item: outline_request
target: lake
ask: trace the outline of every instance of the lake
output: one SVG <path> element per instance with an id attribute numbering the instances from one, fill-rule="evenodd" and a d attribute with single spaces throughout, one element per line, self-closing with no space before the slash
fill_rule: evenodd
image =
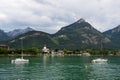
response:
<path id="1" fill-rule="evenodd" d="M 16 58 L 14 57 L 0 57 L 0 80 L 120 80 L 120 57 L 114 56 L 109 56 L 103 57 L 107 59 L 108 59 L 108 63 L 102 64 L 95 64 L 91 63 L 91 60 L 97 58 L 97 56 L 91 57 L 87 57 L 73 56 L 55 57 L 49 57 L 46 56 L 42 57 L 24 57 L 30 60 L 30 62 L 25 64 L 11 64 L 11 60 Z"/>

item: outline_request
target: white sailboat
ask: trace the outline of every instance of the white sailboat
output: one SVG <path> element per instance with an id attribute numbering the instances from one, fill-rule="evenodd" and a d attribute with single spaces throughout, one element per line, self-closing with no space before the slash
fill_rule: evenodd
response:
<path id="1" fill-rule="evenodd" d="M 109 61 L 107 59 L 99 58 L 95 59 L 94 60 L 93 58 L 92 63 L 107 63 Z M 102 49 L 102 40 L 101 42 L 101 51 Z"/>
<path id="2" fill-rule="evenodd" d="M 21 39 L 21 58 L 17 58 L 13 60 L 11 60 L 11 63 L 15 64 L 28 63 L 29 61 L 29 59 L 24 59 L 23 56 L 23 38 L 19 38 Z"/>
<path id="3" fill-rule="evenodd" d="M 94 59 L 93 58 L 92 63 L 107 63 L 108 60 L 107 59 L 97 58 L 98 59 Z"/>

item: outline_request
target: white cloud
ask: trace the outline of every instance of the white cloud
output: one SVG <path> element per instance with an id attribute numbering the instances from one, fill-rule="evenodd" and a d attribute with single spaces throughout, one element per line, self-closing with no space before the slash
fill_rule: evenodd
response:
<path id="1" fill-rule="evenodd" d="M 13 29 L 16 28 L 23 28 L 27 26 L 31 26 L 35 28 L 34 29 L 46 31 L 52 33 L 56 32 L 58 30 L 62 27 L 72 23 L 81 18 L 84 18 L 93 25 L 93 26 L 101 31 L 106 31 L 104 30 L 110 29 L 120 24 L 120 19 L 119 17 L 120 13 L 119 9 L 120 5 L 120 1 L 118 0 L 114 1 L 116 0 L 78 0 L 11 0 L 5 1 L 7 0 L 1 0 L 0 3 L 0 24 L 1 28 L 8 31 Z"/>
<path id="2" fill-rule="evenodd" d="M 4 21 L 5 19 L 6 21 L 7 17 L 5 14 L 1 13 L 0 14 L 0 20 Z"/>

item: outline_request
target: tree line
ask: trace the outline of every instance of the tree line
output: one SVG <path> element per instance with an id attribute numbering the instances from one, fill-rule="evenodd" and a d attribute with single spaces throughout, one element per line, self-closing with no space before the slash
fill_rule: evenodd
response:
<path id="1" fill-rule="evenodd" d="M 119 50 L 105 49 L 101 50 L 93 49 L 89 49 L 81 50 L 77 49 L 75 50 L 63 49 L 61 50 L 65 53 L 64 54 L 68 55 L 66 54 L 81 54 L 86 52 L 91 54 L 92 55 L 115 55 L 120 54 L 120 51 Z M 0 55 L 17 55 L 21 54 L 22 49 L 21 51 L 21 49 L 13 49 L 7 50 L 9 49 L 0 48 Z M 24 54 L 33 55 L 42 55 L 43 53 L 41 49 L 37 48 L 29 48 L 24 50 L 23 49 Z M 54 49 L 54 51 L 58 51 L 60 49 Z M 48 53 L 50 54 L 52 52 Z M 51 51 L 53 50 L 49 50 Z"/>

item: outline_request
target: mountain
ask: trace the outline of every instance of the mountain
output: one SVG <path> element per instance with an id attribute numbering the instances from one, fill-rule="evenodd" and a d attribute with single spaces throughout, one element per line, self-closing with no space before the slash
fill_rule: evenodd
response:
<path id="1" fill-rule="evenodd" d="M 5 40 L 9 38 L 6 33 L 2 30 L 0 30 L 0 41 L 3 40 Z"/>
<path id="2" fill-rule="evenodd" d="M 103 32 L 104 35 L 108 36 L 115 45 L 119 48 L 120 47 L 119 43 L 120 45 L 120 25 L 118 25 L 118 26 L 110 30 Z"/>
<path id="3" fill-rule="evenodd" d="M 83 19 L 81 19 L 77 21 L 76 22 L 65 27 L 61 28 L 61 30 L 59 30 L 56 34 L 55 33 L 53 38 L 57 40 L 58 44 L 62 46 L 60 47 L 72 48 L 76 49 L 79 48 L 77 49 L 84 48 L 82 49 L 89 48 L 100 48 L 101 40 L 102 42 L 102 44 L 107 45 L 108 43 L 111 44 L 111 40 L 105 36 L 100 32 L 97 30 L 90 24 Z"/>
<path id="4" fill-rule="evenodd" d="M 8 36 L 12 38 L 13 38 L 22 34 L 26 33 L 30 31 L 34 31 L 32 28 L 28 27 L 24 29 L 16 29 L 7 33 Z"/>
<path id="5" fill-rule="evenodd" d="M 24 37 L 23 41 L 24 43 L 24 48 L 28 48 L 35 47 L 41 48 L 46 44 L 48 47 L 53 49 L 58 48 L 65 49 L 63 48 L 72 49 L 88 49 L 86 48 L 95 49 L 100 49 L 100 45 L 103 44 L 103 47 L 106 48 L 110 48 L 109 46 L 113 45 L 112 44 L 111 40 L 100 32 L 94 28 L 91 24 L 87 22 L 83 19 L 81 19 L 69 25 L 62 28 L 57 32 L 55 34 L 51 34 L 39 31 L 30 31 L 26 33 L 20 35 L 11 40 L 4 42 L 6 44 L 13 48 L 20 48 L 20 41 L 21 43 L 20 39 L 22 36 L 22 38 Z"/>
<path id="6" fill-rule="evenodd" d="M 42 48 L 45 44 L 49 47 L 55 47 L 56 46 L 54 42 L 53 42 L 50 34 L 44 32 L 38 31 L 30 31 L 26 33 L 16 37 L 16 38 L 13 39 L 6 42 L 7 44 L 8 45 L 13 48 L 21 48 L 21 38 L 23 38 L 23 43 L 24 49 L 33 47 Z"/>

